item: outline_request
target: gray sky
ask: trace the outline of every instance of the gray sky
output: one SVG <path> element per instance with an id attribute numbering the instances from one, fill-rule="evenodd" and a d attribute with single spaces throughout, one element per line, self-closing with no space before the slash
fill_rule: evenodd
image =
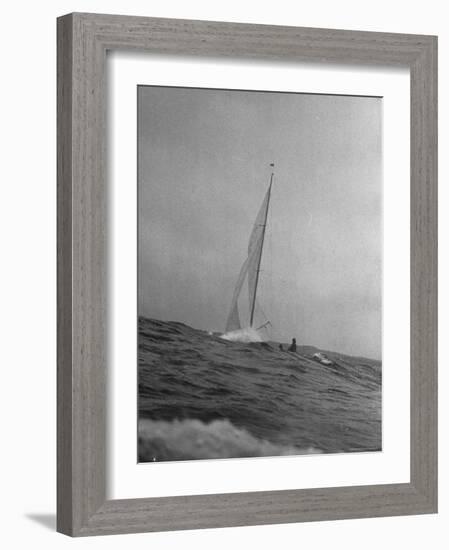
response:
<path id="1" fill-rule="evenodd" d="M 196 328 L 223 331 L 229 311 L 233 290 L 241 265 L 245 259 L 249 235 L 269 182 L 271 161 L 276 165 L 257 300 L 273 326 L 272 338 L 288 342 L 293 336 L 300 343 L 352 354 L 381 358 L 382 184 L 382 104 L 379 98 L 157 87 L 139 87 L 138 128 L 139 151 L 139 314 L 156 319 L 181 321 Z M 245 317 L 244 303 L 241 307 L 243 321 Z"/>

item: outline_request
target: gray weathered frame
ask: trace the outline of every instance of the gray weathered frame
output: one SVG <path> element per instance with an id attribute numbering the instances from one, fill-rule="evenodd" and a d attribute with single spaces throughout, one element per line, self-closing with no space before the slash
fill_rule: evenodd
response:
<path id="1" fill-rule="evenodd" d="M 169 530 L 431 513 L 437 511 L 437 37 L 429 36 L 286 27 L 75 13 L 58 18 L 58 447 L 57 530 L 75 536 Z M 411 483 L 364 486 L 120 500 L 106 500 L 106 391 L 107 354 L 106 339 L 107 303 L 107 203 L 105 129 L 106 92 L 105 61 L 107 50 L 117 50 L 210 56 L 230 56 L 284 60 L 307 60 L 344 63 L 402 65 L 410 68 L 411 75 Z"/>

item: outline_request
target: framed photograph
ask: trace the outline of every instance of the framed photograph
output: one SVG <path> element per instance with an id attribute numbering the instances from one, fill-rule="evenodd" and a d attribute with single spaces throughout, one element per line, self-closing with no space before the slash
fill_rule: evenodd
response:
<path id="1" fill-rule="evenodd" d="M 74 13 L 58 20 L 58 532 L 76 536 L 432 513 L 437 509 L 437 38 L 426 36 Z"/>

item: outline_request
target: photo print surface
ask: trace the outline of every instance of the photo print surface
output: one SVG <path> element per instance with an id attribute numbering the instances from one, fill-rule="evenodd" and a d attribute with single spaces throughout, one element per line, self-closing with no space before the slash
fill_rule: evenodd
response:
<path id="1" fill-rule="evenodd" d="M 332 453 L 373 452 L 382 450 L 381 400 L 382 378 L 382 98 L 372 97 L 151 86 L 138 86 L 138 426 L 138 462 L 148 462 Z"/>

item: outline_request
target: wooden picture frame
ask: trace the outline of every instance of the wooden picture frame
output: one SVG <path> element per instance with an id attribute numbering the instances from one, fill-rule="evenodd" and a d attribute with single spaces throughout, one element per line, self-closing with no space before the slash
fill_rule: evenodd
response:
<path id="1" fill-rule="evenodd" d="M 171 530 L 431 513 L 437 512 L 437 37 L 428 36 L 195 21 L 76 13 L 58 18 L 58 412 L 58 445 L 57 530 L 75 536 Z M 411 77 L 411 369 L 411 471 L 410 483 L 118 500 L 106 500 L 106 378 L 108 359 L 106 341 L 107 299 L 107 200 L 105 148 L 106 91 L 105 64 L 107 51 L 119 49 L 143 52 L 330 62 L 408 66 Z"/>

